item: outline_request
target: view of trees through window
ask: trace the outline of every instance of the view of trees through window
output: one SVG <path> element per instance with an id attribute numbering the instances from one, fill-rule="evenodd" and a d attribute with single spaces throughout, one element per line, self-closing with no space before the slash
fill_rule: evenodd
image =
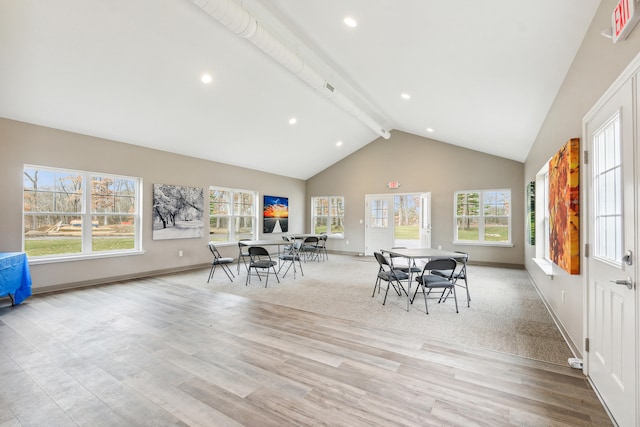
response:
<path id="1" fill-rule="evenodd" d="M 510 202 L 510 190 L 487 190 L 483 191 L 456 192 L 455 220 L 457 225 L 456 230 L 455 240 L 462 241 L 497 242 L 510 242 L 510 221 L 511 217 Z"/>
<path id="2" fill-rule="evenodd" d="M 420 240 L 420 213 L 421 199 L 420 194 L 405 194 L 403 195 L 398 195 L 394 197 L 394 219 L 395 223 L 394 230 L 395 240 Z"/>
<path id="3" fill-rule="evenodd" d="M 54 256 L 131 250 L 136 248 L 136 234 L 138 219 L 137 199 L 139 180 L 134 178 L 37 167 L 25 167 L 23 176 L 24 250 L 30 256 Z M 88 182 L 90 191 L 84 191 Z"/>
<path id="4" fill-rule="evenodd" d="M 329 197 L 323 196 L 321 197 L 312 197 L 312 218 L 313 232 L 318 234 L 323 233 L 336 236 L 344 236 L 344 197 L 338 196 L 333 196 Z"/>
<path id="5" fill-rule="evenodd" d="M 243 239 L 255 240 L 257 235 L 256 233 L 257 221 L 257 193 L 253 191 L 220 188 L 216 187 L 210 187 L 210 240 L 217 242 L 231 242 Z"/>

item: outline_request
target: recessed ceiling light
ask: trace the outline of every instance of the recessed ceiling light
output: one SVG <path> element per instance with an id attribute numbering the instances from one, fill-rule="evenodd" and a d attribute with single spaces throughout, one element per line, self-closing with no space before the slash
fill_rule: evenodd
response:
<path id="1" fill-rule="evenodd" d="M 402 98 L 407 100 L 411 98 L 411 96 L 407 93 L 402 93 L 401 96 Z"/>
<path id="2" fill-rule="evenodd" d="M 343 142 L 341 141 L 337 141 L 336 144 L 337 147 L 339 147 L 343 145 Z"/>
<path id="3" fill-rule="evenodd" d="M 430 133 L 433 133 L 434 131 L 434 129 L 432 128 L 426 128 L 426 131 Z"/>
<path id="4" fill-rule="evenodd" d="M 297 120 L 295 117 L 293 117 L 289 120 L 289 124 L 292 125 L 296 124 Z"/>
<path id="5" fill-rule="evenodd" d="M 203 74 L 201 78 L 201 81 L 206 84 L 208 84 L 212 82 L 212 76 L 209 74 Z"/>
<path id="6" fill-rule="evenodd" d="M 357 26 L 357 22 L 353 18 L 349 17 L 345 17 L 343 22 L 348 26 L 354 28 Z"/>

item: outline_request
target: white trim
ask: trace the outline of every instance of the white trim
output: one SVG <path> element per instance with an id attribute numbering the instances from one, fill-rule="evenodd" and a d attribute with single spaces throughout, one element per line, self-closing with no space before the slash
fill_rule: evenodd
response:
<path id="1" fill-rule="evenodd" d="M 476 246 L 499 247 L 514 247 L 515 245 L 509 242 L 501 242 L 479 241 L 474 241 L 456 240 L 451 242 L 453 245 L 466 246 Z"/>
<path id="2" fill-rule="evenodd" d="M 636 55 L 636 56 L 612 84 L 585 115 L 582 120 L 582 139 L 585 140 L 587 123 L 592 120 L 597 113 L 616 92 L 634 76 L 640 69 L 640 53 Z"/>
<path id="3" fill-rule="evenodd" d="M 532 261 L 548 276 L 549 276 L 552 280 L 554 275 L 553 272 L 553 265 L 554 265 L 550 260 L 543 258 L 532 258 Z"/>
<path id="4" fill-rule="evenodd" d="M 37 258 L 29 258 L 28 260 L 30 265 L 50 264 L 55 263 L 77 261 L 97 259 L 131 256 L 144 255 L 146 251 L 144 250 L 130 250 L 132 251 L 109 252 L 88 254 L 50 257 L 52 256 Z"/>

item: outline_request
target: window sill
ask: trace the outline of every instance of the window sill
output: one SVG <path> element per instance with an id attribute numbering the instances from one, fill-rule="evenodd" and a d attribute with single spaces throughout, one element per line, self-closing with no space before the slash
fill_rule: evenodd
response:
<path id="1" fill-rule="evenodd" d="M 103 253 L 89 254 L 81 254 L 65 256 L 51 257 L 33 258 L 29 259 L 29 265 L 35 265 L 56 263 L 63 262 L 97 259 L 118 257 L 142 255 L 146 252 L 143 250 L 138 250 L 135 251 Z"/>
<path id="2" fill-rule="evenodd" d="M 452 243 L 453 245 L 468 246 L 476 246 L 499 247 L 508 247 L 506 248 L 514 247 L 514 244 L 507 242 L 490 242 L 470 241 L 453 241 Z"/>
<path id="3" fill-rule="evenodd" d="M 554 275 L 553 272 L 553 263 L 550 261 L 546 259 L 542 258 L 532 258 L 533 262 L 548 276 L 552 279 Z"/>

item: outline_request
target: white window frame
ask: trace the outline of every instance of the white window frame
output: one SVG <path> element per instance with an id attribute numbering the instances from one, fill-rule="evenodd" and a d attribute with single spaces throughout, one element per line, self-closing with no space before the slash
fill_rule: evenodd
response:
<path id="1" fill-rule="evenodd" d="M 227 243 L 237 243 L 240 238 L 247 238 L 251 240 L 258 240 L 258 227 L 259 219 L 258 215 L 259 209 L 259 196 L 258 191 L 216 186 L 209 186 L 209 224 L 211 224 L 211 218 L 228 218 L 228 240 L 223 241 L 212 239 L 211 230 L 209 231 L 210 240 L 214 241 L 218 244 L 223 245 Z M 221 191 L 228 192 L 230 197 L 229 208 L 229 213 L 226 215 L 216 214 L 218 215 L 211 214 L 211 193 L 214 191 Z M 235 203 L 233 202 L 235 193 L 248 193 L 252 195 L 253 199 L 252 215 L 243 215 L 236 211 Z M 242 217 L 252 217 L 252 227 L 250 236 L 237 236 L 235 228 L 231 225 L 236 223 L 236 220 Z"/>
<path id="2" fill-rule="evenodd" d="M 339 239 L 343 239 L 346 231 L 343 229 L 342 233 L 333 233 L 331 230 L 331 225 L 335 218 L 340 218 L 344 229 L 345 223 L 345 200 L 344 196 L 315 196 L 311 198 L 311 225 L 310 229 L 312 233 L 316 232 L 317 219 L 322 217 L 327 225 L 326 233 L 328 238 Z M 317 201 L 328 199 L 326 214 L 317 214 Z M 342 207 L 342 215 L 337 215 L 336 213 L 340 207 L 336 206 L 333 206 L 336 199 L 340 199 Z"/>
<path id="3" fill-rule="evenodd" d="M 512 241 L 512 194 L 511 189 L 506 189 L 467 190 L 456 191 L 454 194 L 453 205 L 453 244 L 466 245 L 493 246 L 513 246 Z M 508 239 L 505 241 L 493 241 L 485 240 L 485 219 L 490 217 L 507 218 Z M 485 215 L 485 201 L 488 193 L 493 193 L 500 192 L 507 193 L 509 198 L 509 206 L 508 215 Z M 469 194 L 476 193 L 479 195 L 479 210 L 478 215 L 457 215 L 458 201 L 458 195 L 463 194 Z M 458 229 L 457 225 L 460 218 L 475 218 L 478 222 L 478 240 L 462 240 L 458 238 Z"/>
<path id="4" fill-rule="evenodd" d="M 550 239 L 550 220 L 549 197 L 549 179 L 548 162 L 544 169 L 542 180 L 543 184 L 541 193 L 543 206 L 542 209 L 542 230 L 544 230 L 544 238 L 541 243 L 542 249 L 542 258 L 548 261 L 551 261 L 550 256 L 550 247 L 549 243 Z"/>
<path id="5" fill-rule="evenodd" d="M 138 255 L 144 253 L 142 249 L 142 178 L 98 172 L 67 169 L 54 167 L 25 164 L 22 169 L 24 174 L 28 168 L 51 172 L 82 176 L 82 193 L 80 202 L 81 206 L 79 211 L 37 211 L 33 212 L 25 210 L 25 188 L 23 184 L 23 231 L 26 225 L 26 217 L 31 216 L 51 215 L 62 216 L 76 216 L 80 218 L 82 224 L 93 224 L 93 216 L 126 216 L 133 217 L 134 227 L 134 248 L 108 251 L 93 251 L 92 247 L 93 237 L 93 226 L 82 226 L 81 241 L 81 252 L 35 256 L 29 256 L 29 264 L 35 264 L 68 261 L 91 258 L 101 258 L 119 256 Z M 89 207 L 93 206 L 92 199 L 92 193 L 90 185 L 93 177 L 131 180 L 135 182 L 134 195 L 134 212 L 95 212 Z M 26 238 L 23 233 L 22 242 L 22 249 L 25 250 Z"/>
<path id="6" fill-rule="evenodd" d="M 554 264 L 550 258 L 550 249 L 549 245 L 550 231 L 549 189 L 549 177 L 548 160 L 536 175 L 535 206 L 536 230 L 535 253 L 534 262 L 548 277 L 553 277 L 554 273 Z"/>
<path id="7" fill-rule="evenodd" d="M 594 218 L 593 245 L 593 257 L 618 269 L 623 269 L 623 200 L 621 142 L 620 126 L 621 120 L 620 113 L 618 112 L 593 133 L 593 162 L 591 184 L 593 199 Z"/>

